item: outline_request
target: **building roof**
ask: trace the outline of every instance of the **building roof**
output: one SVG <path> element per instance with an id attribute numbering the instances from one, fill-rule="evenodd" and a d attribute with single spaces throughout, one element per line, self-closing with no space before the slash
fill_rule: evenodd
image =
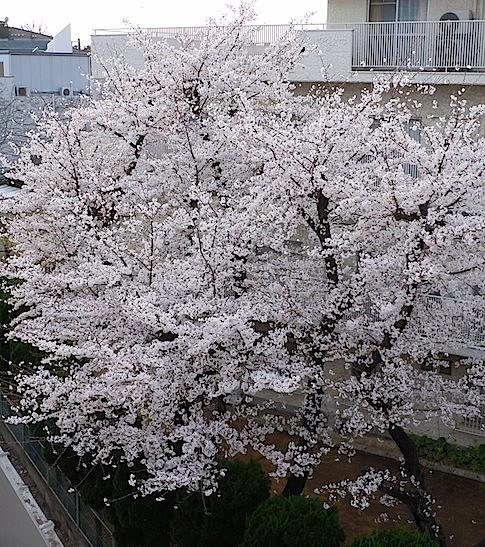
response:
<path id="1" fill-rule="evenodd" d="M 52 40 L 52 36 L 37 32 L 15 27 L 6 26 L 4 21 L 0 21 L 0 38 L 11 40 L 38 40 L 43 42 Z"/>
<path id="2" fill-rule="evenodd" d="M 20 190 L 19 188 L 6 184 L 0 184 L 0 199 L 3 198 L 9 198 L 13 197 L 18 194 Z"/>

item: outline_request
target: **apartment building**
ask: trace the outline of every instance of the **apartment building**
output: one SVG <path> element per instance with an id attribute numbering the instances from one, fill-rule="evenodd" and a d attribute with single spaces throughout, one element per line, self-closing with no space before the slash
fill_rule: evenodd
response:
<path id="1" fill-rule="evenodd" d="M 427 117 L 446 115 L 450 95 L 464 89 L 466 98 L 471 105 L 485 102 L 485 3 L 480 0 L 351 0 L 344 1 L 328 0 L 328 12 L 327 33 L 332 33 L 336 44 L 344 47 L 348 54 L 344 63 L 336 48 L 329 48 L 325 61 L 334 68 L 329 74 L 331 80 L 344 84 L 348 93 L 354 92 L 380 74 L 388 74 L 394 71 L 406 71 L 411 81 L 417 84 L 431 84 L 436 90 L 433 98 L 423 102 L 422 113 Z M 438 101 L 438 108 L 431 108 L 432 100 Z"/>
<path id="2" fill-rule="evenodd" d="M 358 79 L 366 81 L 361 72 L 373 70 L 380 72 L 404 67 L 429 73 L 447 72 L 450 83 L 458 80 L 470 83 L 483 82 L 483 68 L 485 64 L 484 31 L 484 3 L 479 0 L 351 0 L 345 1 L 329 0 L 328 25 L 335 28 L 350 29 L 352 34 L 351 43 L 352 48 L 351 71 L 362 74 Z M 434 82 L 443 83 L 437 73 Z M 469 73 L 465 79 L 458 72 Z M 471 77 L 481 73 L 481 77 Z"/>
<path id="3" fill-rule="evenodd" d="M 471 104 L 485 103 L 485 1 L 475 0 L 328 0 L 328 20 L 322 31 L 302 30 L 308 35 L 319 35 L 323 70 L 322 80 L 343 86 L 348 97 L 357 94 L 378 76 L 384 77 L 403 71 L 413 84 L 428 84 L 435 89 L 433 96 L 419 96 L 420 108 L 416 122 L 409 130 L 413 138 L 420 139 L 420 124 L 433 123 L 433 118 L 446 115 L 449 110 L 450 95 L 460 93 Z M 442 349 L 451 355 L 485 357 L 485 312 L 471 302 L 460 302 L 461 314 L 451 310 L 456 303 L 452 297 L 427 295 L 422 301 L 430 312 L 429 317 L 443 333 Z M 472 420 L 458 419 L 456 430 L 449 430 L 437 421 L 419 427 L 418 432 L 433 436 L 445 436 L 461 444 L 483 442 L 485 418 Z M 455 377 L 463 375 L 463 368 L 452 366 L 442 372 Z M 416 331 L 418 337 L 420 328 L 418 324 Z"/>

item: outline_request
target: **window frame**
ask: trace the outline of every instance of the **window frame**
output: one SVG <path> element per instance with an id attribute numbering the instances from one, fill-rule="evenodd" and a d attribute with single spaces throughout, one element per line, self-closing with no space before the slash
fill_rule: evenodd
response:
<path id="1" fill-rule="evenodd" d="M 414 22 L 427 21 L 429 12 L 429 0 L 425 0 L 426 4 L 424 19 L 415 21 L 408 21 L 399 19 L 400 4 L 403 0 L 368 0 L 367 13 L 367 18 L 368 22 L 375 23 L 389 23 L 410 22 Z M 382 5 L 392 5 L 392 3 L 395 7 L 395 13 L 393 21 L 371 21 L 371 10 L 373 6 Z"/>

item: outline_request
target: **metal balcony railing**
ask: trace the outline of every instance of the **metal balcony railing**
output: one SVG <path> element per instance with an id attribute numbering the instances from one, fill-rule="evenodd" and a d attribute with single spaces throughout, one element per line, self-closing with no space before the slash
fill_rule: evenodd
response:
<path id="1" fill-rule="evenodd" d="M 366 23 L 338 24 L 260 25 L 248 25 L 243 27 L 243 36 L 249 45 L 267 45 L 289 36 L 293 38 L 299 36 L 311 41 L 311 30 L 352 30 L 352 69 L 357 70 L 393 70 L 398 68 L 414 70 L 435 71 L 485 71 L 485 21 L 471 20 L 469 21 L 441 21 Z M 205 26 L 149 28 L 143 30 L 155 39 L 186 38 L 198 39 L 207 34 L 220 34 L 227 30 L 226 26 Z M 133 30 L 125 29 L 95 29 L 94 35 L 116 35 L 129 34 Z"/>
<path id="2" fill-rule="evenodd" d="M 485 309 L 482 304 L 466 300 L 460 300 L 448 297 L 429 295 L 423 295 L 418 304 L 419 312 L 414 323 L 414 332 L 424 337 L 432 336 L 435 341 L 455 346 L 462 346 L 470 348 L 485 348 Z"/>
<path id="3" fill-rule="evenodd" d="M 431 22 L 418 22 L 367 23 L 346 25 L 341 28 L 353 28 L 352 63 L 354 70 L 372 69 L 379 70 L 392 70 L 398 68 L 429 71 L 440 71 L 485 70 L 485 21 L 449 21 Z"/>
<path id="4" fill-rule="evenodd" d="M 470 418 L 468 417 L 459 417 L 456 429 L 469 433 L 476 435 L 485 436 L 485 417 L 481 416 L 479 417 Z"/>
<path id="5" fill-rule="evenodd" d="M 432 340 L 435 344 L 453 347 L 458 351 L 459 348 L 475 348 L 481 350 L 485 349 L 485 307 L 481 303 L 470 300 L 461 300 L 450 297 L 446 297 L 427 294 L 421 294 L 417 299 L 410 323 L 410 335 Z M 370 302 L 366 302 L 359 312 L 352 311 L 346 315 L 348 319 L 363 317 L 371 323 L 378 322 L 382 320 L 378 310 Z"/>
<path id="6" fill-rule="evenodd" d="M 265 45 L 272 44 L 286 37 L 294 38 L 300 32 L 314 30 L 324 30 L 327 24 L 305 24 L 293 25 L 283 24 L 281 25 L 247 25 L 243 27 L 243 39 L 250 45 Z M 228 27 L 213 25 L 215 26 L 198 26 L 176 27 L 148 28 L 142 30 L 150 36 L 155 39 L 186 38 L 197 40 L 204 36 L 221 34 L 227 31 Z M 121 35 L 131 33 L 131 29 L 97 29 L 93 32 L 96 36 L 109 35 Z"/>

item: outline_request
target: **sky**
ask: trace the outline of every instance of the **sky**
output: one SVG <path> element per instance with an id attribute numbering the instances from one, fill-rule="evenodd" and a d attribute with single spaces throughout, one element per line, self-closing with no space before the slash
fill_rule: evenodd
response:
<path id="1" fill-rule="evenodd" d="M 208 17 L 218 17 L 227 10 L 227 5 L 232 1 L 224 0 L 103 0 L 55 1 L 23 0 L 19 2 L 2 2 L 0 20 L 9 17 L 9 26 L 32 28 L 53 35 L 70 23 L 72 27 L 72 40 L 80 39 L 83 46 L 89 43 L 93 29 L 120 28 L 127 25 L 145 27 L 191 26 L 204 24 Z M 308 14 L 313 13 L 308 22 L 321 23 L 326 20 L 326 0 L 300 0 L 296 2 L 288 0 L 256 0 L 255 9 L 258 15 L 255 23 L 282 24 L 292 21 L 300 21 Z"/>

